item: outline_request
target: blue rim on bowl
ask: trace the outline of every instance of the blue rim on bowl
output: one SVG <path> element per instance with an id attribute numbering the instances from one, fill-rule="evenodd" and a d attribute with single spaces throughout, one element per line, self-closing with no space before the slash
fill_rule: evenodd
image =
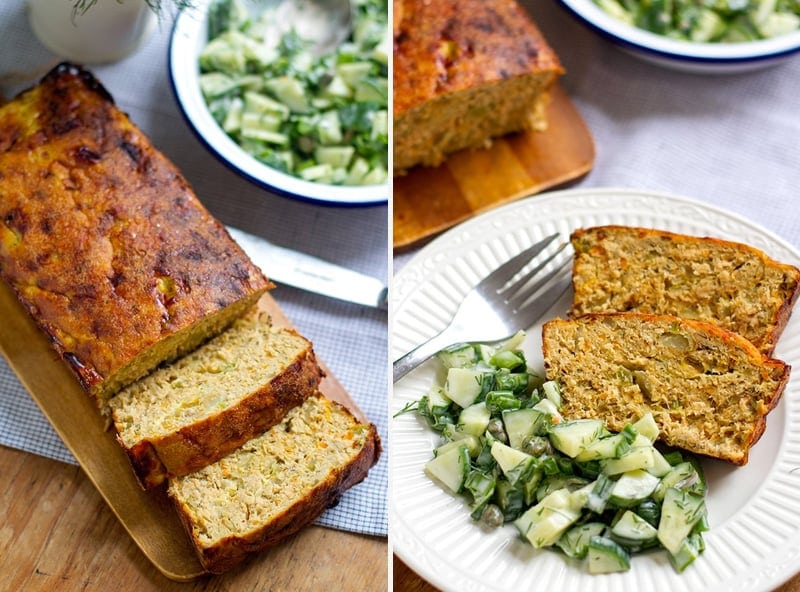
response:
<path id="1" fill-rule="evenodd" d="M 168 69 L 171 86 L 183 115 L 198 138 L 219 160 L 252 182 L 269 190 L 286 196 L 324 204 L 361 206 L 383 204 L 388 201 L 389 184 L 361 186 L 337 186 L 310 182 L 287 174 L 263 164 L 240 148 L 221 128 L 212 116 L 200 91 L 198 62 L 197 57 L 205 44 L 207 27 L 206 9 L 211 0 L 203 0 L 179 12 L 173 25 L 168 49 Z"/>
<path id="2" fill-rule="evenodd" d="M 706 43 L 690 42 L 673 39 L 644 30 L 625 23 L 605 12 L 591 0 L 559 0 L 562 5 L 580 21 L 596 32 L 633 54 L 646 60 L 666 66 L 683 70 L 707 73 L 722 72 L 742 72 L 778 64 L 786 58 L 800 51 L 800 31 L 763 40 L 735 43 Z"/>

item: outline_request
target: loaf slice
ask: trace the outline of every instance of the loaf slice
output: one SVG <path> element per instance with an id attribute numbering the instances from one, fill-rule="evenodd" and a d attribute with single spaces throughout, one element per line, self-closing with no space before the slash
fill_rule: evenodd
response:
<path id="1" fill-rule="evenodd" d="M 749 339 L 765 354 L 771 354 L 787 322 L 800 292 L 800 270 L 793 266 L 776 262 L 757 249 L 743 244 L 713 238 L 695 237 L 659 230 L 621 226 L 602 226 L 575 230 L 570 238 L 575 252 L 573 271 L 574 298 L 570 317 L 588 313 L 626 311 L 673 315 L 716 323 Z"/>
<path id="2" fill-rule="evenodd" d="M 417 165 L 437 166 L 448 154 L 461 149 L 486 147 L 494 137 L 526 129 L 542 129 L 546 124 L 547 91 L 563 70 L 557 57 L 527 13 L 513 0 L 439 0 L 432 2 L 417 0 L 396 0 L 394 4 L 393 127 L 393 166 L 397 173 Z"/>
<path id="3" fill-rule="evenodd" d="M 222 573 L 245 559 L 249 554 L 274 545 L 312 522 L 328 508 L 333 506 L 347 489 L 362 481 L 380 456 L 380 443 L 375 426 L 359 421 L 342 406 L 317 393 L 308 398 L 305 403 L 289 412 L 282 422 L 218 462 L 190 475 L 169 480 L 168 493 L 173 500 L 193 546 L 204 568 L 210 573 Z"/>
<path id="4" fill-rule="evenodd" d="M 545 323 L 542 329 L 545 376 L 561 384 L 563 400 L 562 414 L 567 418 L 602 418 L 611 430 L 617 431 L 650 411 L 658 424 L 662 439 L 666 444 L 740 465 L 746 464 L 750 447 L 759 439 L 765 428 L 767 414 L 778 403 L 789 377 L 790 367 L 780 361 L 766 357 L 747 339 L 712 324 L 665 315 L 651 315 L 639 313 L 588 314 L 568 321 L 559 319 Z"/>
<path id="5" fill-rule="evenodd" d="M 158 485 L 168 477 L 185 475 L 212 463 L 233 451 L 246 441 L 280 422 L 289 410 L 297 406 L 316 391 L 323 375 L 310 342 L 293 330 L 272 326 L 268 313 L 253 311 L 195 351 L 171 363 L 163 365 L 147 376 L 125 388 L 109 401 L 118 440 L 129 457 L 136 476 L 145 489 Z"/>
<path id="6" fill-rule="evenodd" d="M 178 170 L 114 104 L 109 94 L 91 74 L 78 67 L 62 63 L 38 83 L 0 107 L 0 274 L 85 388 L 102 408 L 112 394 L 163 362 L 191 350 L 249 309 L 271 284 L 202 205 Z"/>

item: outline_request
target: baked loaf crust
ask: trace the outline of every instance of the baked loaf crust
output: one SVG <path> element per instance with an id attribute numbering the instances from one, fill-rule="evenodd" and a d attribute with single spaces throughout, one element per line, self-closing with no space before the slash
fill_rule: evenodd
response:
<path id="1" fill-rule="evenodd" d="M 118 440 L 128 455 L 137 478 L 144 489 L 156 486 L 171 476 L 182 476 L 213 463 L 282 420 L 286 413 L 317 391 L 323 372 L 318 365 L 310 342 L 293 330 L 272 326 L 268 313 L 253 311 L 195 351 L 158 369 L 124 389 L 109 401 Z"/>
<path id="2" fill-rule="evenodd" d="M 780 361 L 766 357 L 747 339 L 712 324 L 665 315 L 651 315 L 639 313 L 588 314 L 568 321 L 557 319 L 544 324 L 542 334 L 546 377 L 561 384 L 563 400 L 562 413 L 566 418 L 597 418 L 605 421 L 610 430 L 617 431 L 648 412 L 652 413 L 660 429 L 661 438 L 666 444 L 740 465 L 746 464 L 750 447 L 759 439 L 765 428 L 767 414 L 779 401 L 790 374 L 790 367 Z"/>
<path id="3" fill-rule="evenodd" d="M 203 566 L 209 573 L 221 573 L 230 569 L 252 553 L 274 545 L 312 522 L 328 508 L 334 506 L 345 491 L 365 478 L 369 469 L 376 463 L 380 453 L 380 442 L 374 425 L 359 422 L 345 408 L 317 393 L 290 412 L 282 422 L 222 460 L 190 475 L 169 480 L 168 492 L 175 504 L 183 524 Z"/>
<path id="4" fill-rule="evenodd" d="M 602 226 L 573 231 L 571 239 L 575 254 L 573 268 L 574 299 L 570 316 L 579 316 L 587 313 L 626 311 L 673 315 L 716 323 L 749 339 L 765 354 L 771 354 L 786 324 L 800 292 L 800 269 L 774 261 L 759 250 L 743 244 L 712 238 L 701 238 L 652 229 L 620 226 Z"/>
<path id="5" fill-rule="evenodd" d="M 114 104 L 112 98 L 91 74 L 75 66 L 63 63 L 45 76 L 40 82 L 0 108 L 0 273 L 83 386 L 102 408 L 112 394 L 164 361 L 190 351 L 249 309 L 271 284 L 202 205 L 178 170 Z"/>
<path id="6" fill-rule="evenodd" d="M 557 57 L 528 15 L 514 0 L 394 0 L 393 139 L 393 165 L 396 173 L 420 164 L 432 166 L 440 164 L 448 154 L 461 149 L 485 147 L 492 138 L 529 128 L 542 128 L 545 124 L 546 92 L 563 70 Z"/>

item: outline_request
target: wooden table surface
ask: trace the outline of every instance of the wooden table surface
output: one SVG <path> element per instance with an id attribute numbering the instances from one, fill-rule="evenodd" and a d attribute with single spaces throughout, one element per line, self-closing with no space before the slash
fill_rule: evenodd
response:
<path id="1" fill-rule="evenodd" d="M 129 536 L 79 467 L 0 446 L 0 474 L 3 478 L 0 488 L 0 592 L 88 592 L 257 591 L 383 591 L 388 589 L 388 546 L 385 538 L 362 536 L 315 526 L 309 527 L 270 550 L 259 555 L 247 564 L 223 575 L 204 577 L 185 584 L 169 580 L 151 564 Z M 309 561 L 308 549 L 314 550 Z"/>
<path id="2" fill-rule="evenodd" d="M 393 557 L 393 592 L 440 592 L 440 590 L 422 579 L 395 555 Z M 800 575 L 793 578 L 777 589 L 773 592 L 800 592 Z M 800 565 L 797 570 L 800 572 Z M 740 592 L 747 592 L 743 590 Z"/>

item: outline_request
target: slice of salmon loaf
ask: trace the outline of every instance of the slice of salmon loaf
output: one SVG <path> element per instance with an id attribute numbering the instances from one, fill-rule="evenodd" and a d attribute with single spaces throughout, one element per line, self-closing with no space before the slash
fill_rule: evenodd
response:
<path id="1" fill-rule="evenodd" d="M 211 573 L 220 573 L 231 568 L 253 553 L 276 544 L 314 521 L 328 508 L 334 506 L 345 491 L 363 480 L 380 455 L 380 442 L 374 425 L 359 421 L 347 409 L 318 393 L 308 398 L 304 404 L 290 411 L 282 422 L 218 462 L 190 475 L 169 480 L 168 492 L 174 503 L 191 542 L 204 568 Z"/>
<path id="2" fill-rule="evenodd" d="M 562 414 L 567 418 L 602 418 L 611 430 L 617 431 L 650 411 L 658 424 L 662 439 L 666 444 L 740 465 L 746 464 L 750 447 L 759 439 L 765 428 L 767 414 L 777 403 L 789 378 L 790 367 L 780 361 L 763 356 L 746 338 L 712 324 L 670 316 L 635 313 L 589 314 L 572 320 L 554 320 L 544 324 L 542 334 L 546 377 L 561 384 L 563 399 Z"/>
<path id="3" fill-rule="evenodd" d="M 273 326 L 267 313 L 255 309 L 224 332 L 189 354 L 160 368 L 124 389 L 110 401 L 117 439 L 128 455 L 135 473 L 143 487 L 149 488 L 174 475 L 184 475 L 219 460 L 249 439 L 260 434 L 283 419 L 286 413 L 315 392 L 323 376 L 310 342 L 293 330 Z"/>
<path id="4" fill-rule="evenodd" d="M 673 315 L 716 323 L 749 339 L 765 354 L 771 354 L 787 322 L 800 290 L 800 270 L 793 266 L 774 261 L 761 251 L 744 244 L 712 238 L 691 236 L 652 229 L 611 225 L 575 230 L 570 238 L 575 252 L 573 271 L 574 296 L 571 316 L 602 312 L 636 312 Z"/>

